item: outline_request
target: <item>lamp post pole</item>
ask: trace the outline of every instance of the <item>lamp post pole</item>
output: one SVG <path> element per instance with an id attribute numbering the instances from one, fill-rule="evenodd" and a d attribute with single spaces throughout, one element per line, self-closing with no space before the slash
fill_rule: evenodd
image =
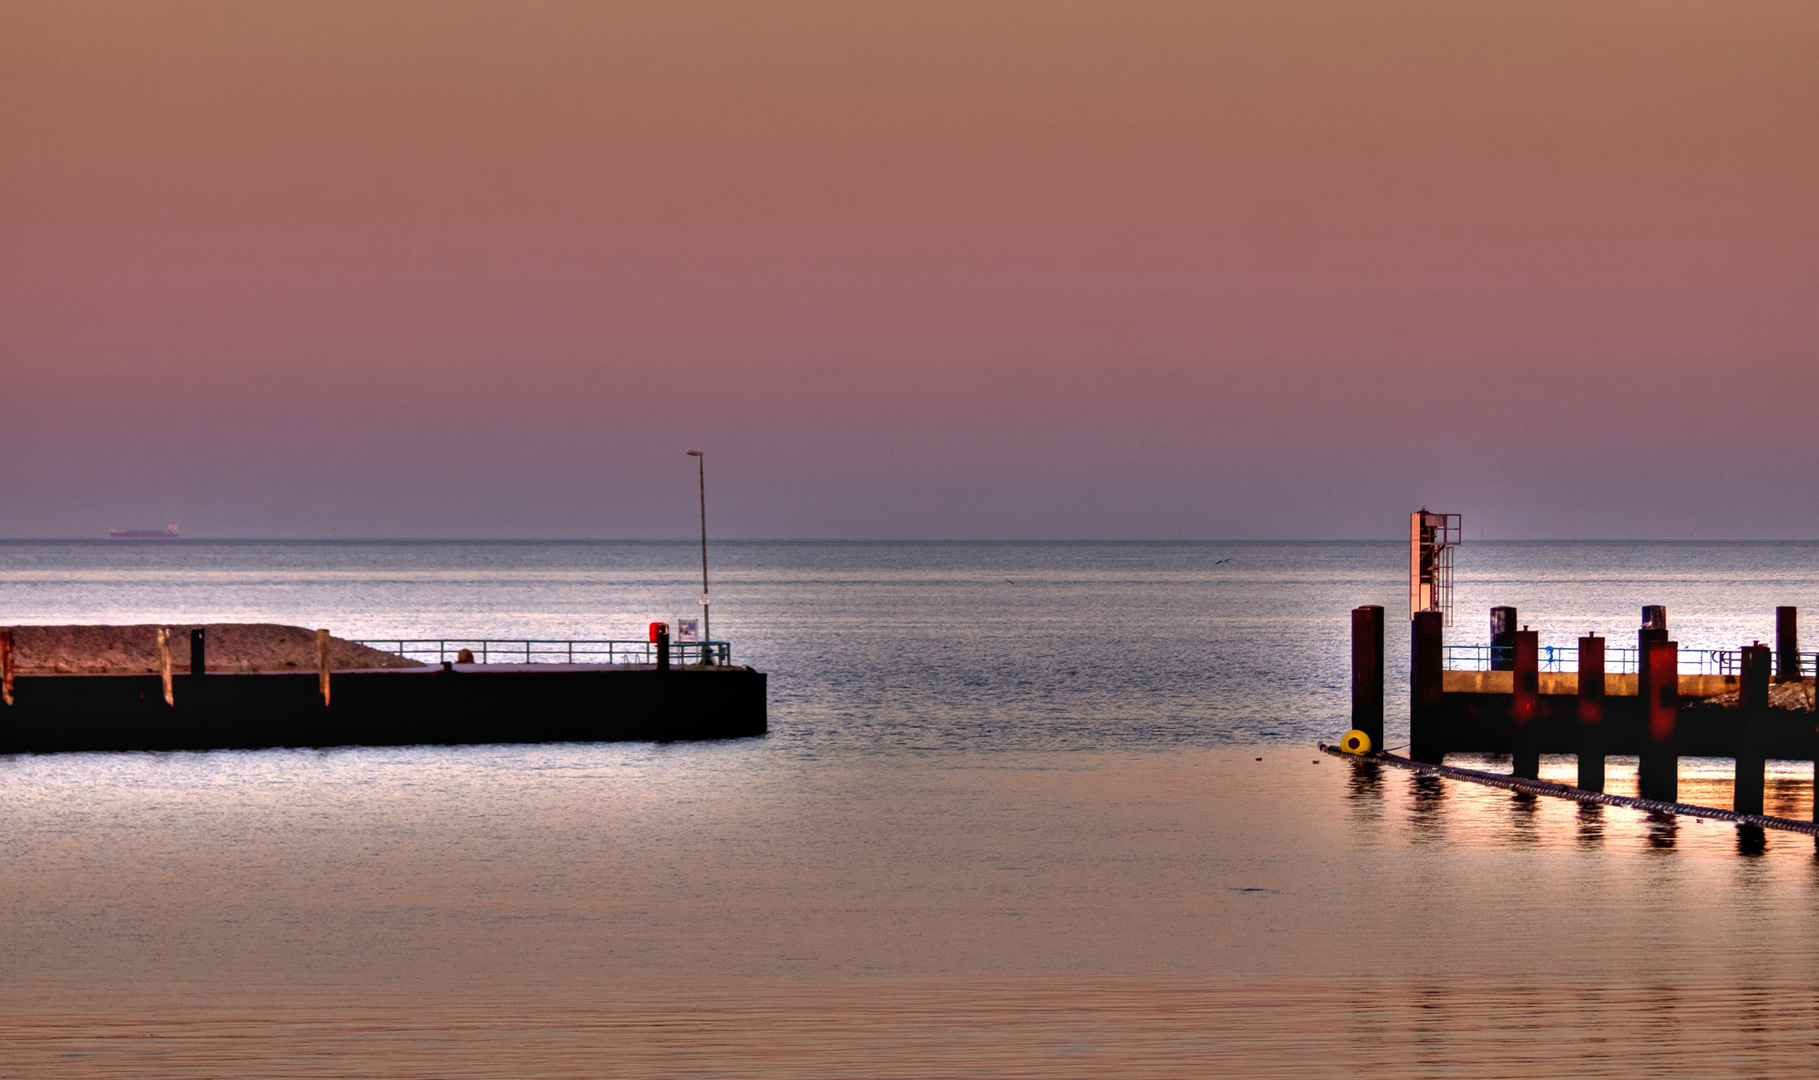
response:
<path id="1" fill-rule="evenodd" d="M 700 498 L 701 545 L 702 565 L 702 590 L 699 598 L 701 606 L 702 620 L 703 662 L 711 662 L 707 659 L 711 654 L 711 629 L 709 615 L 709 597 L 707 559 L 707 538 L 705 518 L 705 497 L 704 454 L 697 450 L 689 450 L 687 455 L 697 457 Z"/>

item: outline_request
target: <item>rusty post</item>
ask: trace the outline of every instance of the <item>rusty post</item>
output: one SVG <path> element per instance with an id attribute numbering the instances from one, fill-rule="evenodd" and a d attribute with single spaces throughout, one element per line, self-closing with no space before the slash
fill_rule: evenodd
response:
<path id="1" fill-rule="evenodd" d="M 1525 629 L 1511 632 L 1513 688 L 1510 710 L 1514 745 L 1513 775 L 1537 780 L 1539 774 L 1539 759 L 1536 725 L 1540 712 L 1538 673 L 1538 632 Z"/>
<path id="2" fill-rule="evenodd" d="M 1384 609 L 1379 605 L 1364 605 L 1352 610 L 1352 727 L 1365 733 L 1371 739 L 1371 750 L 1381 752 L 1384 748 Z"/>
<path id="3" fill-rule="evenodd" d="M 1666 611 L 1665 606 L 1651 605 L 1642 607 L 1642 624 L 1638 634 L 1637 673 L 1637 687 L 1639 714 L 1643 729 L 1643 741 L 1646 758 L 1647 729 L 1652 691 L 1650 667 L 1651 644 L 1667 640 Z"/>
<path id="4" fill-rule="evenodd" d="M 1513 635 L 1518 632 L 1518 609 L 1508 606 L 1500 606 L 1491 608 L 1490 659 L 1490 670 L 1513 670 Z"/>
<path id="5" fill-rule="evenodd" d="M 319 679 L 319 691 L 323 704 L 326 708 L 330 704 L 331 690 L 330 641 L 330 630 L 320 627 L 316 632 L 316 655 Z"/>
<path id="6" fill-rule="evenodd" d="M 1413 760 L 1436 764 L 1442 763 L 1445 751 L 1443 725 L 1444 652 L 1443 643 L 1443 613 L 1439 611 L 1422 611 L 1414 613 L 1411 624 L 1412 632 L 1411 665 L 1410 756 Z"/>
<path id="7" fill-rule="evenodd" d="M 1645 719 L 1645 741 L 1640 763 L 1640 793 L 1643 798 L 1667 802 L 1677 802 L 1677 758 L 1676 735 L 1678 696 L 1677 642 L 1650 639 L 1646 646 L 1647 695 L 1641 702 Z"/>
<path id="8" fill-rule="evenodd" d="M 1797 626 L 1797 606 L 1779 606 L 1776 610 L 1776 673 L 1774 681 L 1778 683 L 1797 682 L 1801 679 Z"/>
<path id="9" fill-rule="evenodd" d="M 1578 638 L 1578 696 L 1577 700 L 1578 730 L 1578 785 L 1582 790 L 1603 792 L 1605 783 L 1605 764 L 1602 729 L 1605 707 L 1605 674 L 1604 638 L 1592 635 Z"/>
<path id="10" fill-rule="evenodd" d="M 1733 809 L 1736 813 L 1763 814 L 1766 763 L 1762 748 L 1767 718 L 1770 671 L 1769 648 L 1758 643 L 1740 648 L 1740 719 L 1735 756 Z"/>
<path id="11" fill-rule="evenodd" d="M 14 702 L 14 650 L 13 629 L 9 627 L 0 629 L 0 703 L 10 707 Z"/>

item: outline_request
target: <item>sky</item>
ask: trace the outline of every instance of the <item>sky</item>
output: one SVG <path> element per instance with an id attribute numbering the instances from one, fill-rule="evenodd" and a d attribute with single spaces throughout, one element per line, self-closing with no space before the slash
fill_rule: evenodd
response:
<path id="1" fill-rule="evenodd" d="M 1397 538 L 1416 507 L 1463 513 L 1468 537 L 1819 538 L 1819 6 L 1807 1 L 1066 2 L 138 3 L 0 0 L 0 537 L 87 537 L 174 521 L 194 537 L 691 537 L 698 527 L 694 448 L 706 453 L 709 531 L 722 538 Z"/>

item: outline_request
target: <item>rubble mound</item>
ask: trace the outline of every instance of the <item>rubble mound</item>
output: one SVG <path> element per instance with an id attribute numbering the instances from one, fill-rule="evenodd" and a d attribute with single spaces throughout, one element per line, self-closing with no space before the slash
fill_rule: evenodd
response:
<path id="1" fill-rule="evenodd" d="M 156 635 L 158 624 L 131 625 L 25 625 L 13 627 L 15 671 L 20 674 L 70 673 L 93 674 L 133 674 L 158 673 L 159 665 Z M 201 624 L 206 634 L 206 666 L 210 673 L 316 671 L 316 630 L 286 624 Z M 332 669 L 423 667 L 418 661 L 331 636 L 329 652 Z M 167 624 L 172 671 L 186 674 L 190 669 L 190 633 L 198 624 Z"/>
<path id="2" fill-rule="evenodd" d="M 1802 682 L 1770 683 L 1768 696 L 1770 708 L 1800 711 L 1808 711 L 1814 708 L 1814 695 L 1812 683 Z M 1728 708 L 1740 707 L 1741 701 L 1741 690 L 1730 692 L 1707 699 L 1711 705 Z"/>

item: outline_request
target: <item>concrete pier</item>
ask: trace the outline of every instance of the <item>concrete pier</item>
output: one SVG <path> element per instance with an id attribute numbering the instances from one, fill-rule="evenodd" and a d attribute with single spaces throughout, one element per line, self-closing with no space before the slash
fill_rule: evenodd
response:
<path id="1" fill-rule="evenodd" d="M 1678 647 L 1676 641 L 1650 640 L 1646 651 L 1647 693 L 1643 700 L 1646 719 L 1647 740 L 1639 764 L 1639 788 L 1643 798 L 1667 802 L 1678 802 L 1678 745 L 1677 740 L 1678 694 Z"/>
<path id="2" fill-rule="evenodd" d="M 1411 702 L 1410 725 L 1411 741 L 1409 755 L 1413 760 L 1438 764 L 1443 760 L 1445 750 L 1443 613 L 1437 611 L 1418 611 L 1411 618 Z"/>
<path id="3" fill-rule="evenodd" d="M 1370 737 L 1372 750 L 1384 750 L 1384 631 L 1385 609 L 1379 605 L 1365 605 L 1352 610 L 1352 727 Z"/>
<path id="4" fill-rule="evenodd" d="M 1604 638 L 1595 635 L 1578 638 L 1577 698 L 1578 741 L 1577 746 L 1578 786 L 1586 791 L 1603 792 L 1605 784 L 1605 756 L 1603 732 L 1606 688 Z"/>
<path id="5" fill-rule="evenodd" d="M 1762 779 L 1768 760 L 1819 760 L 1819 711 L 1814 710 L 1812 681 L 1769 688 L 1779 659 L 1767 645 L 1757 644 L 1727 655 L 1695 653 L 1702 668 L 1681 674 L 1679 644 L 1667 637 L 1664 608 L 1645 608 L 1637 673 L 1611 672 L 1606 638 L 1593 634 L 1577 638 L 1577 671 L 1540 670 L 1564 659 L 1540 647 L 1540 633 L 1524 629 L 1511 634 L 1511 671 L 1489 670 L 1482 648 L 1470 649 L 1468 670 L 1445 670 L 1444 617 L 1440 612 L 1414 612 L 1411 623 L 1410 759 L 1439 765 L 1448 753 L 1510 754 L 1517 777 L 1535 778 L 1543 755 L 1576 754 L 1579 789 L 1595 793 L 1607 787 L 1606 756 L 1637 756 L 1640 785 L 1646 798 L 1672 801 L 1678 792 L 1678 761 L 1682 756 L 1727 757 L 1736 761 L 1739 811 L 1749 813 L 1764 800 Z M 1377 685 L 1374 635 L 1355 633 L 1354 691 Z M 1374 717 L 1368 692 L 1354 702 L 1354 717 Z"/>
<path id="6" fill-rule="evenodd" d="M 1518 631 L 1518 609 L 1511 606 L 1499 606 L 1491 608 L 1490 619 L 1491 670 L 1513 670 L 1514 660 L 1513 652 L 1514 636 Z"/>
<path id="7" fill-rule="evenodd" d="M 1512 650 L 1513 691 L 1510 709 L 1514 735 L 1514 752 L 1513 771 L 1515 775 L 1530 778 L 1539 778 L 1539 742 L 1536 722 L 1540 715 L 1539 686 L 1539 645 L 1537 632 L 1525 629 L 1511 634 Z"/>
<path id="8" fill-rule="evenodd" d="M 1782 606 L 1776 608 L 1776 682 L 1800 681 L 1801 667 L 1799 657 L 1797 619 L 1797 608 L 1792 606 Z"/>
<path id="9" fill-rule="evenodd" d="M 1735 757 L 1734 810 L 1739 813 L 1763 814 L 1766 760 L 1763 748 L 1768 717 L 1770 676 L 1768 647 L 1755 644 L 1740 649 L 1740 693 L 1741 731 Z"/>

